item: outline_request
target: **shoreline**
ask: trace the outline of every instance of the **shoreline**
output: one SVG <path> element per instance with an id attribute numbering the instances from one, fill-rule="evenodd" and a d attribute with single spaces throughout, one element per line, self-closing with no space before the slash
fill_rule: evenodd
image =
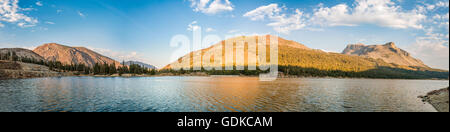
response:
<path id="1" fill-rule="evenodd" d="M 156 75 L 140 75 L 124 74 L 121 76 L 117 75 L 113 74 L 115 75 L 73 75 L 71 76 L 76 76 L 95 77 L 126 77 L 124 78 L 133 77 L 178 77 L 260 77 L 257 75 L 206 75 L 208 74 L 200 75 L 194 75 L 190 74 L 180 75 L 164 74 Z M 447 80 L 448 81 L 450 79 L 418 79 L 398 78 L 362 78 L 342 77 L 328 77 L 330 76 L 324 77 L 304 76 L 279 76 L 276 78 L 289 79 L 308 78 L 313 78 L 332 79 L 363 79 L 390 80 L 430 80 L 443 81 Z"/>
<path id="2" fill-rule="evenodd" d="M 128 73 L 120 75 L 118 73 L 109 75 L 109 74 L 102 75 L 86 74 L 82 74 L 79 72 L 61 71 L 63 72 L 54 71 L 45 66 L 34 64 L 21 62 L 17 62 L 1 60 L 0 63 L 0 80 L 15 79 L 27 79 L 31 78 L 52 77 L 77 76 L 103 77 L 156 77 L 173 76 L 190 77 L 188 76 L 211 77 L 255 77 L 259 77 L 259 75 L 246 75 L 242 74 L 236 75 L 210 75 L 206 72 L 191 72 L 182 74 L 178 73 L 164 72 L 157 72 L 156 75 L 142 74 L 132 74 Z M 389 78 L 378 78 L 356 77 L 322 76 L 307 76 L 291 75 L 287 75 L 280 71 L 277 78 L 313 78 L 336 79 L 374 79 L 405 80 L 449 80 L 449 78 L 395 78 L 397 77 Z"/>
<path id="3" fill-rule="evenodd" d="M 78 75 L 74 73 L 70 72 L 56 72 L 46 73 L 34 71 L 10 70 L 2 69 L 0 69 L 0 75 L 4 74 L 8 76 L 4 77 L 0 77 L 0 80 L 17 79 L 30 79 L 35 78 L 56 77 L 72 77 L 70 76 L 77 77 L 121 77 L 125 78 L 138 77 L 260 77 L 256 75 L 251 76 L 247 75 L 218 75 L 196 74 L 187 74 L 183 75 L 163 74 L 156 75 L 134 74 L 126 74 L 120 75 L 116 74 L 110 75 Z M 420 79 L 398 78 L 363 78 L 341 77 L 317 77 L 309 76 L 311 77 L 303 76 L 279 76 L 276 78 L 287 79 L 293 79 L 308 78 L 335 79 L 365 79 L 386 80 L 430 80 L 443 81 L 447 80 L 448 81 L 450 79 Z M 8 77 L 11 72 L 15 74 L 14 77 Z M 34 73 L 38 73 L 37 75 L 33 75 Z"/>
<path id="4" fill-rule="evenodd" d="M 19 79 L 38 78 L 47 77 L 68 76 L 72 76 L 73 73 L 67 72 L 58 72 L 50 70 L 47 67 L 40 65 L 28 63 L 0 60 L 0 80 L 15 79 Z"/>
<path id="5" fill-rule="evenodd" d="M 439 112 L 449 112 L 449 87 L 446 88 L 438 90 L 430 91 L 432 92 L 426 93 L 428 94 L 424 96 L 420 96 L 417 98 L 421 98 L 423 102 L 426 102 L 430 104 Z"/>

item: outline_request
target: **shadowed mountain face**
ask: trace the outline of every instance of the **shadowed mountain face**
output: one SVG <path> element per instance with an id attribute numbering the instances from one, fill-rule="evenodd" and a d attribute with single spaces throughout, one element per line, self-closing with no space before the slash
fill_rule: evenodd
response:
<path id="1" fill-rule="evenodd" d="M 0 54 L 6 54 L 15 52 L 18 57 L 21 58 L 26 58 L 33 59 L 37 61 L 40 61 L 45 59 L 41 56 L 32 51 L 27 49 L 17 48 L 2 48 L 4 49 L 0 49 Z"/>
<path id="2" fill-rule="evenodd" d="M 120 66 L 120 63 L 110 58 L 104 56 L 86 48 L 82 47 L 71 47 L 53 43 L 48 43 L 50 44 L 45 44 L 40 46 L 33 50 L 33 51 L 41 56 L 45 59 L 49 61 L 59 61 L 64 64 L 84 64 L 87 66 L 92 67 L 96 64 L 94 63 L 105 64 L 103 63 L 110 64 L 115 64 L 116 66 Z"/>
<path id="3" fill-rule="evenodd" d="M 155 66 L 141 62 L 137 61 L 128 61 L 124 63 L 121 64 L 123 65 L 130 66 L 131 64 L 135 64 L 151 69 L 157 69 Z"/>
<path id="4" fill-rule="evenodd" d="M 392 42 L 382 45 L 368 45 L 360 44 L 348 45 L 344 51 L 343 50 L 342 54 L 350 55 L 354 55 L 372 58 L 375 59 L 381 59 L 386 62 L 388 63 L 392 63 L 400 65 L 408 66 L 425 67 L 429 67 L 426 65 L 421 61 L 412 57 L 409 53 L 397 47 L 396 46 L 393 42 Z"/>

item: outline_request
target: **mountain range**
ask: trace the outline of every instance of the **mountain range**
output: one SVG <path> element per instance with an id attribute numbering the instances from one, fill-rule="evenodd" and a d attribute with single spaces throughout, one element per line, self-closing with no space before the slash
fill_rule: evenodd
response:
<path id="1" fill-rule="evenodd" d="M 4 48 L 0 49 L 0 54 L 16 53 L 17 56 L 21 58 L 27 58 L 34 59 L 37 61 L 45 60 L 46 61 L 54 61 L 54 62 L 58 61 L 64 64 L 84 64 L 89 67 L 93 67 L 96 63 L 101 64 L 105 63 L 109 65 L 115 63 L 116 67 L 124 65 L 117 61 L 105 56 L 84 47 L 72 47 L 64 45 L 53 43 L 48 43 L 37 47 L 33 50 L 31 50 L 20 48 Z M 125 65 L 135 64 L 152 69 L 156 69 L 156 67 L 152 65 L 137 61 L 126 61 Z"/>
<path id="2" fill-rule="evenodd" d="M 131 66 L 129 65 L 136 64 L 149 69 L 157 69 L 157 67 L 152 65 L 137 61 L 126 61 L 128 62 L 123 62 L 120 64 L 124 65 Z"/>
<path id="3" fill-rule="evenodd" d="M 347 46 L 341 54 L 335 53 L 330 53 L 319 50 L 309 48 L 304 45 L 294 41 L 288 40 L 278 37 L 279 57 L 279 65 L 284 66 L 297 66 L 315 68 L 326 70 L 350 70 L 354 71 L 367 70 L 367 68 L 374 67 L 378 65 L 382 65 L 390 67 L 401 67 L 409 69 L 416 67 L 430 68 L 419 60 L 414 58 L 407 52 L 395 46 L 395 44 L 391 42 L 383 45 L 377 45 L 351 44 Z M 233 43 L 233 53 L 226 54 L 221 50 L 215 50 L 213 54 L 222 54 L 222 57 L 230 57 L 235 61 L 237 57 L 236 49 L 242 49 L 246 52 L 254 54 L 258 52 L 256 47 L 251 47 L 247 44 L 243 45 L 236 45 L 236 43 L 240 41 L 244 42 L 248 42 L 253 39 L 257 40 L 263 36 L 249 36 L 251 37 L 242 36 L 240 37 L 234 37 L 225 41 Z M 202 65 L 201 59 L 193 57 L 203 57 L 203 55 L 214 47 L 221 45 L 224 47 L 225 40 L 208 48 L 192 52 L 179 59 L 191 57 L 191 60 L 199 60 L 198 62 L 191 62 L 190 66 L 181 66 L 184 67 L 190 67 Z M 257 64 L 257 59 L 248 59 L 248 54 L 245 54 L 245 61 L 244 65 L 251 64 Z M 164 68 L 168 69 L 172 68 L 176 63 L 171 63 Z M 271 36 L 267 35 L 265 39 L 269 39 Z M 266 53 L 270 55 L 270 52 Z"/>
<path id="4" fill-rule="evenodd" d="M 348 76 L 348 74 L 356 74 L 356 77 L 363 77 L 382 76 L 388 77 L 397 75 L 410 77 L 419 76 L 425 78 L 434 78 L 436 73 L 439 73 L 439 78 L 448 78 L 448 71 L 431 68 L 418 59 L 412 57 L 408 52 L 397 47 L 394 43 L 390 42 L 386 44 L 378 45 L 350 44 L 344 49 L 342 53 L 332 53 L 310 48 L 300 43 L 275 36 L 266 35 L 267 36 L 243 36 L 231 38 L 220 42 L 210 47 L 189 53 L 179 59 L 178 62 L 189 57 L 191 61 L 180 66 L 185 69 L 197 66 L 211 66 L 211 67 L 228 65 L 237 66 L 246 66 L 253 65 L 260 66 L 259 59 L 252 59 L 252 54 L 259 55 L 258 47 L 263 46 L 269 49 L 268 45 L 262 45 L 257 41 L 263 41 L 262 38 L 269 39 L 274 36 L 278 39 L 278 62 L 281 72 L 298 75 L 307 74 L 317 74 L 322 75 L 339 74 L 339 76 Z M 122 64 L 117 61 L 105 56 L 83 47 L 72 47 L 54 43 L 48 43 L 35 48 L 33 51 L 19 48 L 10 48 L 0 49 L 0 53 L 5 54 L 14 51 L 18 56 L 23 57 L 32 58 L 36 60 L 58 61 L 64 64 L 84 64 L 92 68 L 96 63 L 101 64 L 113 64 L 117 67 L 124 65 L 137 64 L 152 69 L 156 69 L 155 66 L 136 61 L 129 61 Z M 226 58 L 232 58 L 232 62 L 222 63 L 213 63 L 203 64 L 202 59 L 206 53 L 217 54 L 221 52 L 223 61 Z M 213 47 L 221 46 L 225 47 L 226 44 L 232 44 L 232 48 L 233 52 L 225 54 L 225 49 L 217 49 Z M 174 69 L 177 63 L 170 63 L 161 70 Z M 260 45 L 250 45 L 244 42 L 250 42 L 254 39 Z M 243 63 L 235 63 L 239 60 Z M 215 60 L 213 55 L 211 61 Z M 270 54 L 267 49 L 266 54 Z M 361 74 L 371 74 L 367 76 Z M 268 62 L 271 59 L 267 58 Z"/>
<path id="5" fill-rule="evenodd" d="M 286 74 L 290 74 L 302 76 L 309 75 L 314 76 L 318 76 L 355 77 L 366 77 L 370 78 L 374 77 L 381 78 L 385 77 L 406 78 L 432 78 L 436 76 L 448 78 L 448 71 L 430 68 L 417 59 L 411 57 L 409 53 L 395 46 L 394 42 L 383 45 L 376 45 L 366 46 L 361 44 L 357 45 L 349 45 L 342 53 L 333 53 L 309 48 L 302 44 L 278 37 L 278 63 L 280 70 Z M 217 54 L 222 54 L 222 61 L 225 58 L 233 58 L 234 62 L 239 58 L 244 60 L 244 63 L 238 64 L 231 62 L 233 66 L 247 66 L 252 63 L 260 67 L 258 59 L 249 59 L 249 54 L 259 53 L 258 49 L 249 44 L 240 45 L 236 45 L 236 43 L 248 42 L 253 39 L 259 40 L 262 37 L 266 37 L 266 40 L 273 36 L 268 35 L 266 36 L 243 36 L 227 39 L 226 42 L 233 43 L 233 52 L 227 54 L 222 50 L 217 50 L 213 47 L 225 47 L 225 41 L 220 42 L 207 48 L 189 53 L 182 57 L 177 61 L 167 65 L 162 69 L 176 69 L 180 68 L 187 69 L 191 69 L 197 66 L 222 67 L 230 64 L 220 63 L 213 63 L 215 56 L 212 56 L 211 63 L 203 64 L 202 59 L 206 53 Z M 236 49 L 243 49 L 246 54 L 237 56 Z M 182 63 L 183 61 L 190 58 L 191 63 Z"/>

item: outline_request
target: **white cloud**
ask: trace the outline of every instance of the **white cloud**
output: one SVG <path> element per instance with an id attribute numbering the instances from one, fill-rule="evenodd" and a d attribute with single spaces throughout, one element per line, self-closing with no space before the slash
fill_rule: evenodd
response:
<path id="1" fill-rule="evenodd" d="M 22 48 L 30 50 L 33 50 L 37 47 L 35 46 L 22 46 L 24 47 L 20 47 Z"/>
<path id="2" fill-rule="evenodd" d="M 396 6 L 395 3 L 390 0 L 355 0 L 355 7 L 351 8 L 345 4 L 341 4 L 331 7 L 319 7 L 315 12 L 311 20 L 312 23 L 321 25 L 326 26 L 357 26 L 361 24 L 373 24 L 384 27 L 397 28 L 405 29 L 406 28 L 411 28 L 420 29 L 424 27 L 420 23 L 427 18 L 425 15 L 421 13 L 421 9 L 415 9 L 408 11 L 404 11 L 400 6 Z"/>
<path id="3" fill-rule="evenodd" d="M 47 24 L 54 25 L 55 23 L 54 22 L 46 21 L 45 23 Z"/>
<path id="4" fill-rule="evenodd" d="M 418 6 L 420 7 L 422 11 L 430 11 L 437 10 L 439 8 L 444 8 L 448 7 L 447 8 L 449 7 L 449 3 L 447 2 L 440 1 L 438 2 L 437 2 L 433 4 L 429 4 L 425 3 L 424 5 L 426 6 Z"/>
<path id="5" fill-rule="evenodd" d="M 427 5 L 427 9 L 430 10 L 436 9 L 434 8 L 437 6 L 434 5 Z"/>
<path id="6" fill-rule="evenodd" d="M 84 18 L 85 16 L 86 18 L 86 15 L 79 11 L 77 11 L 77 12 L 79 16 Z"/>
<path id="7" fill-rule="evenodd" d="M 269 4 L 271 5 L 263 6 L 259 7 L 255 9 L 244 14 L 244 17 L 248 17 L 252 20 L 254 21 L 259 20 L 264 20 L 266 16 L 267 17 L 271 17 L 279 15 L 279 14 L 282 10 L 282 8 L 280 8 L 279 9 L 278 4 Z"/>
<path id="8" fill-rule="evenodd" d="M 444 28 L 448 29 L 449 27 L 449 13 L 445 14 L 441 14 L 443 15 L 437 14 L 435 14 L 432 18 L 432 20 L 429 20 L 434 24 L 430 26 L 433 26 L 431 27 L 430 27 L 431 29 L 434 25 L 435 26 L 434 28 Z"/>
<path id="9" fill-rule="evenodd" d="M 447 14 L 442 16 L 442 20 L 443 19 L 449 20 L 449 13 L 447 13 Z"/>
<path id="10" fill-rule="evenodd" d="M 17 24 L 18 26 L 23 27 L 31 27 L 35 26 L 38 22 L 38 20 L 34 18 L 28 16 L 22 13 L 22 11 L 30 11 L 31 8 L 20 8 L 18 5 L 19 0 L 0 0 L 0 21 Z"/>
<path id="11" fill-rule="evenodd" d="M 229 34 L 233 34 L 234 33 L 239 32 L 239 29 L 235 29 L 228 31 Z"/>
<path id="12" fill-rule="evenodd" d="M 429 65 L 430 67 L 444 69 L 448 70 L 449 68 L 449 52 L 448 41 L 438 40 L 430 38 L 418 38 L 415 43 L 406 48 L 412 55 L 412 56 L 416 57 L 421 60 L 423 60 L 425 64 Z M 447 44 L 447 46 L 444 45 Z"/>
<path id="13" fill-rule="evenodd" d="M 207 27 L 206 32 L 211 32 L 216 31 L 216 30 L 212 28 L 208 28 Z"/>
<path id="14" fill-rule="evenodd" d="M 0 23 L 0 28 L 3 28 L 4 26 L 4 24 Z"/>
<path id="15" fill-rule="evenodd" d="M 93 50 L 94 51 L 111 58 L 122 63 L 122 61 L 138 61 L 149 64 L 152 64 L 151 61 L 150 61 L 140 53 L 135 51 L 128 52 L 122 51 L 115 51 L 108 49 L 96 48 L 88 47 L 88 48 Z"/>
<path id="16" fill-rule="evenodd" d="M 192 21 L 194 22 L 191 22 L 188 26 L 187 30 L 190 31 L 194 31 L 200 29 L 200 26 L 196 25 L 198 22 L 196 21 Z"/>
<path id="17" fill-rule="evenodd" d="M 448 13 L 444 15 L 441 15 L 437 14 L 432 18 L 435 20 L 434 23 L 439 25 L 437 26 L 440 28 L 447 28 L 448 31 L 449 25 L 449 13 Z"/>
<path id="18" fill-rule="evenodd" d="M 192 21 L 194 22 L 191 22 L 188 26 L 187 30 L 190 31 L 192 31 L 201 30 L 201 26 L 199 26 L 197 21 Z M 217 31 L 213 28 L 207 28 L 206 27 L 205 32 L 210 32 Z"/>
<path id="19" fill-rule="evenodd" d="M 278 16 L 272 20 L 274 20 L 275 21 L 267 25 L 273 27 L 275 31 L 286 34 L 288 34 L 291 32 L 289 31 L 301 29 L 306 26 L 306 24 L 303 13 L 300 10 L 296 9 L 296 13 L 288 17 L 287 17 L 284 15 Z"/>
<path id="20" fill-rule="evenodd" d="M 264 33 L 260 33 L 252 32 L 254 33 L 246 32 L 238 32 L 234 33 L 230 33 L 225 36 L 225 39 L 236 38 L 234 37 L 249 36 L 262 36 L 266 35 L 271 34 L 270 32 Z"/>
<path id="21" fill-rule="evenodd" d="M 285 34 L 289 34 L 291 31 L 301 29 L 306 26 L 306 16 L 298 9 L 296 9 L 294 14 L 290 15 L 285 14 L 281 13 L 286 9 L 283 7 L 279 7 L 278 4 L 269 4 L 271 5 L 263 6 L 259 7 L 254 10 L 248 12 L 243 15 L 243 16 L 248 18 L 254 21 L 269 19 L 270 23 L 266 24 L 271 27 L 276 31 Z"/>
<path id="22" fill-rule="evenodd" d="M 449 7 L 449 2 L 438 1 L 440 2 L 436 3 L 436 6 L 439 7 Z"/>
<path id="23" fill-rule="evenodd" d="M 306 14 L 296 8 L 295 13 L 286 13 L 287 7 L 279 7 L 277 3 L 259 7 L 243 15 L 253 21 L 271 21 L 267 25 L 282 33 L 289 33 L 289 31 L 297 30 L 301 29 L 314 31 L 318 27 L 319 29 L 329 26 L 359 26 L 365 24 L 377 25 L 381 27 L 385 27 L 397 29 L 421 29 L 415 31 L 424 31 L 424 34 L 416 36 L 416 42 L 405 48 L 410 51 L 414 57 L 417 57 L 432 67 L 446 69 L 448 69 L 449 50 L 448 46 L 449 42 L 448 27 L 449 29 L 449 14 L 437 14 L 441 7 L 448 10 L 448 2 L 439 1 L 432 4 L 428 4 L 424 3 L 417 5 L 412 9 L 406 10 L 401 7 L 391 0 L 355 0 L 354 4 L 350 5 L 344 4 L 340 4 L 329 7 L 324 7 L 324 4 L 320 4 L 311 14 Z"/>
<path id="24" fill-rule="evenodd" d="M 35 5 L 39 6 L 43 6 L 42 2 L 40 1 L 39 1 L 35 3 L 37 4 Z"/>
<path id="25" fill-rule="evenodd" d="M 405 12 L 400 6 L 396 6 L 395 3 L 390 0 L 356 0 L 353 8 L 345 4 L 339 4 L 332 7 L 323 7 L 323 4 L 319 4 L 319 8 L 314 10 L 312 14 L 306 14 L 298 9 L 293 13 L 288 14 L 284 13 L 287 7 L 280 7 L 277 3 L 259 7 L 242 15 L 254 21 L 255 21 L 268 19 L 271 23 L 266 24 L 271 27 L 276 31 L 281 33 L 288 34 L 292 31 L 302 29 L 310 29 L 307 27 L 314 26 L 358 26 L 362 24 L 373 24 L 384 27 L 405 29 L 407 28 L 422 29 L 423 27 L 422 23 L 427 17 L 422 13 L 424 9 L 413 9 Z"/>
<path id="26" fill-rule="evenodd" d="M 444 27 L 448 29 L 449 27 L 449 22 L 448 21 L 446 22 L 441 22 L 439 25 L 439 27 Z"/>
<path id="27" fill-rule="evenodd" d="M 433 4 L 435 8 L 434 9 L 430 8 L 424 12 L 430 17 L 424 22 L 423 35 L 419 35 L 416 39 L 416 42 L 406 48 L 413 56 L 418 58 L 424 61 L 424 63 L 429 65 L 430 67 L 444 69 L 449 70 L 449 64 L 449 33 L 448 31 L 449 27 L 449 13 L 443 14 L 438 14 L 441 13 L 439 8 L 443 8 L 448 10 L 448 2 L 439 1 Z M 431 4 L 424 4 L 429 6 Z"/>
<path id="28" fill-rule="evenodd" d="M 449 40 L 449 32 L 448 34 L 449 22 L 448 13 L 444 15 L 437 14 L 430 18 L 432 23 L 423 28 L 424 34 L 416 38 L 416 42 L 408 47 L 407 48 L 413 56 L 418 58 L 424 61 L 424 63 L 434 68 L 446 69 L 447 71 L 449 68 L 449 46 L 448 48 Z"/>
<path id="29" fill-rule="evenodd" d="M 433 15 L 433 19 L 435 19 L 439 20 L 443 17 L 441 15 L 437 14 L 434 16 Z"/>
<path id="30" fill-rule="evenodd" d="M 232 11 L 234 10 L 232 3 L 228 0 L 188 0 L 191 2 L 191 6 L 195 12 L 201 12 L 207 14 L 216 14 L 221 12 Z"/>

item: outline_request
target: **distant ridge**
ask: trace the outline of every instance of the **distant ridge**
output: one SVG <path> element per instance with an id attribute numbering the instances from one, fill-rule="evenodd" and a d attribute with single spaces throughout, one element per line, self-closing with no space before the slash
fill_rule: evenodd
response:
<path id="1" fill-rule="evenodd" d="M 352 44 L 347 46 L 342 53 L 343 54 L 350 55 L 354 55 L 372 58 L 375 59 L 381 59 L 386 62 L 401 65 L 407 66 L 428 67 L 427 65 L 426 65 L 420 60 L 413 58 L 408 52 L 397 47 L 394 42 L 390 42 L 383 45 L 372 45 L 356 44 Z"/>
<path id="2" fill-rule="evenodd" d="M 37 54 L 34 52 L 30 50 L 21 48 L 4 48 L 0 49 L 0 54 L 6 54 L 10 53 L 15 52 L 18 57 L 23 58 L 36 59 L 34 60 L 39 61 L 44 60 L 44 58 L 38 54 Z"/>
<path id="3" fill-rule="evenodd" d="M 64 64 L 84 64 L 87 66 L 92 67 L 97 63 L 102 64 L 104 63 L 109 64 L 113 64 L 117 67 L 121 65 L 119 62 L 112 59 L 108 57 L 102 55 L 84 47 L 72 47 L 54 43 L 50 43 L 39 46 L 33 50 L 33 51 L 41 56 L 48 61 L 59 61 Z"/>
<path id="4" fill-rule="evenodd" d="M 128 61 L 124 63 L 122 63 L 120 64 L 128 66 L 132 64 L 136 64 L 150 69 L 157 69 L 157 67 L 152 65 L 137 61 Z"/>

